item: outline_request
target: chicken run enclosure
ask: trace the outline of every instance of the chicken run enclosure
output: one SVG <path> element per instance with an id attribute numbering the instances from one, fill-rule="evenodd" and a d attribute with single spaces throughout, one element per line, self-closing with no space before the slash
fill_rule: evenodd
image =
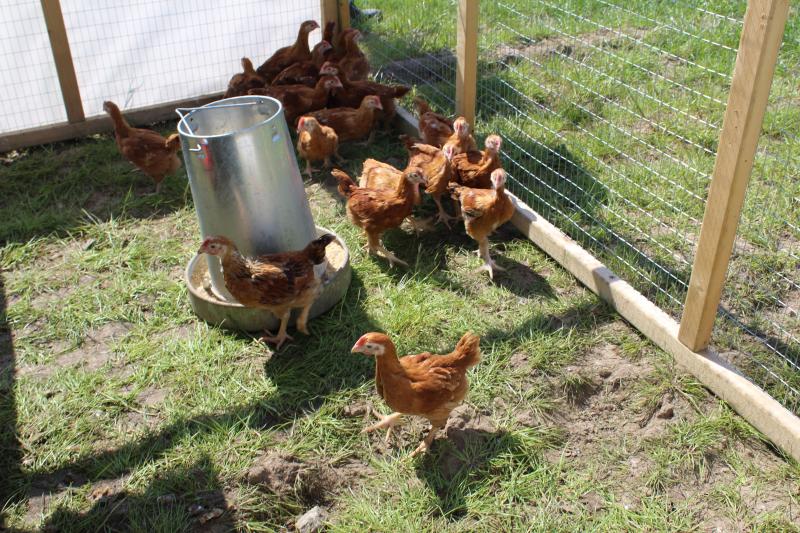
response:
<path id="1" fill-rule="evenodd" d="M 35 144 L 63 140 L 110 129 L 100 107 L 104 99 L 116 100 L 135 123 L 175 118 L 174 109 L 219 98 L 244 49 L 267 53 L 292 40 L 300 21 L 328 19 L 359 28 L 376 80 L 413 86 L 400 118 L 412 124 L 413 96 L 421 95 L 446 116 L 464 115 L 473 123 L 480 142 L 491 132 L 503 138 L 502 158 L 511 190 L 522 203 L 513 222 L 539 246 L 605 299 L 640 331 L 671 354 L 788 453 L 800 459 L 800 182 L 800 108 L 796 74 L 800 68 L 800 19 L 787 0 L 642 2 L 612 0 L 390 1 L 376 3 L 380 17 L 352 19 L 345 1 L 260 2 L 236 0 L 182 4 L 144 0 L 117 7 L 103 2 L 16 1 L 4 7 L 0 127 L 0 152 Z"/>

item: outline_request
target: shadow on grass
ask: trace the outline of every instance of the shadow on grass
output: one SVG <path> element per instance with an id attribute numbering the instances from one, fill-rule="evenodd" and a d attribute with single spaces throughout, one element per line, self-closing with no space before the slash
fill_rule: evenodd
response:
<path id="1" fill-rule="evenodd" d="M 100 485 L 94 489 L 92 497 L 95 501 L 88 511 L 75 511 L 63 505 L 58 507 L 47 519 L 43 531 L 180 531 L 219 532 L 235 530 L 235 505 L 226 494 L 212 460 L 205 456 L 189 467 L 178 467 L 161 472 L 156 480 L 141 493 L 131 494 L 118 484 Z"/>
<path id="2" fill-rule="evenodd" d="M 13 242 L 25 242 L 33 238 L 52 234 L 67 235 L 90 222 L 130 217 L 147 218 L 165 215 L 192 203 L 184 168 L 164 180 L 161 195 L 150 195 L 154 189 L 153 181 L 121 157 L 111 134 L 69 142 L 33 148 L 11 164 L 0 165 L 0 229 L 0 246 Z M 155 129 L 162 132 L 174 131 L 174 123 L 158 124 Z"/>
<path id="3" fill-rule="evenodd" d="M 21 478 L 20 470 L 22 453 L 18 436 L 17 423 L 18 416 L 15 395 L 15 382 L 16 360 L 11 329 L 7 320 L 7 313 L 8 305 L 3 274 L 0 270 L 0 451 L 0 518 L 0 532 L 6 525 L 6 504 L 12 501 L 16 493 L 15 483 Z"/>
<path id="4" fill-rule="evenodd" d="M 53 470 L 24 475 L 12 470 L 19 463 L 9 464 L 9 454 L 4 454 L 5 471 L 15 475 L 1 479 L 16 484 L 16 499 L 20 500 L 33 489 L 35 493 L 53 493 L 54 478 L 63 478 L 66 471 L 72 479 L 80 478 L 80 484 L 119 479 L 145 464 L 159 461 L 180 442 L 186 439 L 201 440 L 208 435 L 244 424 L 257 431 L 272 430 L 279 431 L 309 411 L 317 409 L 327 397 L 343 390 L 355 388 L 372 379 L 374 368 L 370 359 L 350 356 L 349 348 L 363 332 L 378 329 L 364 310 L 363 302 L 366 292 L 358 274 L 354 271 L 351 284 L 344 299 L 330 311 L 309 322 L 311 337 L 300 336 L 270 357 L 265 364 L 264 374 L 275 386 L 276 392 L 260 401 L 230 409 L 220 413 L 203 414 L 177 420 L 154 432 L 135 438 L 117 448 L 86 456 Z M 188 473 L 177 470 L 165 478 L 160 474 L 143 495 L 125 499 L 125 512 L 132 518 L 149 516 L 158 508 L 157 496 L 164 495 L 170 479 L 193 478 Z M 57 525 L 84 521 L 91 530 L 100 516 L 109 517 L 120 511 L 113 506 L 96 504 L 86 514 L 59 509 L 48 522 Z M 198 467 L 204 477 L 212 481 L 213 463 L 209 460 Z M 177 520 L 186 518 L 182 509 L 161 511 Z M 181 484 L 176 482 L 173 490 L 180 490 Z M 210 490 L 207 485 L 196 490 Z M 156 530 L 147 526 L 143 530 Z"/>
<path id="5" fill-rule="evenodd" d="M 447 439 L 436 439 L 430 450 L 416 466 L 416 474 L 438 497 L 443 515 L 450 521 L 457 521 L 467 513 L 466 498 L 475 491 L 485 486 L 486 478 L 492 476 L 491 462 L 497 456 L 511 452 L 520 447 L 515 438 L 503 430 L 490 431 L 468 428 L 448 428 Z"/>

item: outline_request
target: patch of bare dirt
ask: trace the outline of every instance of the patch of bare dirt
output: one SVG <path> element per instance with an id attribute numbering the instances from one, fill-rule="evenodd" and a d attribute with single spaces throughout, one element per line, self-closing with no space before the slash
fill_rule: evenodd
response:
<path id="1" fill-rule="evenodd" d="M 161 405 L 167 398 L 169 394 L 170 390 L 154 387 L 148 387 L 137 395 L 136 400 L 139 404 L 145 407 L 152 407 Z"/>
<path id="2" fill-rule="evenodd" d="M 52 291 L 47 291 L 43 292 L 31 299 L 31 305 L 40 310 L 47 310 L 53 307 L 53 306 L 67 297 L 73 292 L 74 288 L 70 287 L 62 287 Z"/>
<path id="3" fill-rule="evenodd" d="M 18 371 L 19 375 L 30 375 L 38 377 L 50 377 L 58 368 L 73 367 L 80 367 L 89 372 L 97 370 L 113 359 L 114 352 L 113 345 L 123 339 L 132 327 L 130 323 L 118 322 L 111 322 L 102 326 L 88 335 L 81 346 L 71 351 L 61 354 L 52 364 L 21 366 Z"/>
<path id="4" fill-rule="evenodd" d="M 636 439 L 642 438 L 643 427 L 635 420 L 631 419 L 630 414 L 624 407 L 634 392 L 634 384 L 652 372 L 653 368 L 645 361 L 632 362 L 619 354 L 619 348 L 612 344 L 603 344 L 594 347 L 581 359 L 573 365 L 564 369 L 564 373 L 580 376 L 580 386 L 565 393 L 564 409 L 558 409 L 558 416 L 563 417 L 561 424 L 567 435 L 567 442 L 565 452 L 566 457 L 583 458 L 588 462 L 597 451 L 599 444 L 605 440 L 630 436 Z M 662 419 L 657 419 L 656 425 L 660 428 Z"/>
<path id="5" fill-rule="evenodd" d="M 278 496 L 296 495 L 304 502 L 310 504 L 323 504 L 329 502 L 332 495 L 340 490 L 354 487 L 359 481 L 373 472 L 368 465 L 355 461 L 346 461 L 335 466 L 319 460 L 307 462 L 285 453 L 273 452 L 257 458 L 245 475 L 247 482 L 260 487 Z"/>
<path id="6" fill-rule="evenodd" d="M 617 48 L 632 41 L 621 33 L 640 40 L 649 30 L 634 28 L 627 28 L 619 31 L 605 29 L 584 33 L 574 37 L 554 36 L 548 37 L 539 41 L 513 46 L 509 45 L 502 45 L 497 47 L 494 52 L 498 59 L 503 62 L 513 62 L 521 59 L 534 57 L 545 58 L 556 55 L 565 56 L 583 56 L 593 47 L 604 47 Z"/>

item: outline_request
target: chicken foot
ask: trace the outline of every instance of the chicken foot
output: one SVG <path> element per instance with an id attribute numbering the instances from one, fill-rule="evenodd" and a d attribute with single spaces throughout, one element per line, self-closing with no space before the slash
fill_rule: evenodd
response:
<path id="1" fill-rule="evenodd" d="M 280 348 L 283 343 L 287 340 L 294 340 L 287 332 L 288 323 L 291 311 L 291 307 L 284 311 L 280 317 L 280 326 L 277 335 L 270 335 L 268 331 L 264 332 L 268 334 L 263 336 L 259 340 L 263 342 L 272 343 L 276 343 L 276 350 Z"/>
<path id="2" fill-rule="evenodd" d="M 437 433 L 445 424 L 432 424 L 430 431 L 416 449 L 411 453 L 409 457 L 413 458 L 417 455 L 428 451 Z"/>
<path id="3" fill-rule="evenodd" d="M 434 196 L 433 199 L 436 204 L 438 209 L 437 218 L 437 222 L 443 222 L 448 229 L 452 228 L 451 227 L 448 221 L 454 221 L 459 219 L 459 217 L 449 215 L 442 206 L 441 199 L 439 196 Z"/>
<path id="4" fill-rule="evenodd" d="M 476 272 L 487 271 L 491 280 L 493 280 L 493 275 L 495 270 L 500 271 L 505 271 L 505 269 L 497 265 L 491 258 L 489 252 L 489 244 L 488 239 L 485 238 L 479 241 L 479 255 L 484 259 L 484 264 L 473 271 Z"/>
<path id="5" fill-rule="evenodd" d="M 393 428 L 400 420 L 403 414 L 395 412 L 389 415 L 382 415 L 373 409 L 372 410 L 373 414 L 380 419 L 380 422 L 364 428 L 361 432 L 362 434 L 374 431 L 378 429 L 387 428 L 385 439 L 386 444 L 388 444 Z"/>

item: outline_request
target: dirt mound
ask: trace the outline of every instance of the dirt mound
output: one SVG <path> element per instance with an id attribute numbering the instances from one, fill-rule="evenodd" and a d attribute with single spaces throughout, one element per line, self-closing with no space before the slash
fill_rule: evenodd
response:
<path id="1" fill-rule="evenodd" d="M 357 484 L 359 480 L 370 474 L 372 470 L 368 465 L 355 461 L 345 462 L 335 466 L 319 461 L 307 462 L 288 454 L 280 452 L 273 452 L 258 458 L 246 473 L 246 479 L 250 484 L 258 485 L 279 496 L 296 495 L 302 502 L 315 505 L 329 502 L 333 494 L 344 488 L 351 488 Z"/>

